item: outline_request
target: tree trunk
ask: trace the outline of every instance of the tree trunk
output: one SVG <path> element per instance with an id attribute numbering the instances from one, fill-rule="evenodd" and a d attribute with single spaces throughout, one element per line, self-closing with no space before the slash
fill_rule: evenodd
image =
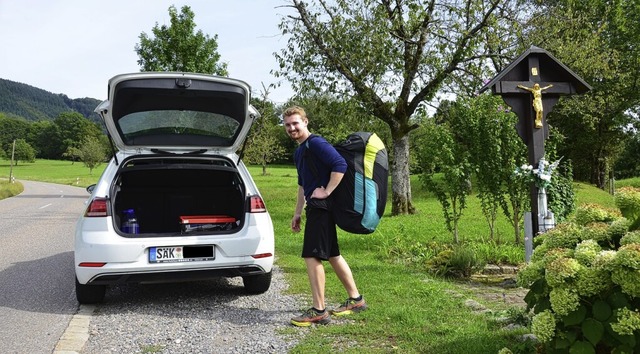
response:
<path id="1" fill-rule="evenodd" d="M 410 214 L 414 214 L 415 210 L 412 204 L 409 165 L 409 137 L 408 134 L 400 138 L 394 138 L 393 145 L 393 156 L 391 170 L 392 194 L 392 215 Z"/>
<path id="2" fill-rule="evenodd" d="M 451 199 L 451 207 L 452 211 L 451 214 L 453 217 L 453 233 L 455 245 L 459 243 L 458 228 L 458 223 L 459 217 L 457 211 L 457 197 L 453 196 Z"/>
<path id="3" fill-rule="evenodd" d="M 515 244 L 520 244 L 520 238 L 521 234 L 520 225 L 520 220 L 519 215 L 520 211 L 518 207 L 514 204 L 512 204 L 513 211 L 512 220 L 512 225 L 514 228 L 515 240 Z"/>
<path id="4" fill-rule="evenodd" d="M 591 183 L 603 190 L 605 189 L 605 178 L 607 170 L 606 162 L 605 164 L 602 158 L 597 158 L 593 164 L 591 174 Z"/>

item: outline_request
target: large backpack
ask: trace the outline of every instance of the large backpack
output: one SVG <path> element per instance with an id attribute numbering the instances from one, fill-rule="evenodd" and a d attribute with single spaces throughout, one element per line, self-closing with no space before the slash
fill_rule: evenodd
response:
<path id="1" fill-rule="evenodd" d="M 369 234 L 374 232 L 383 215 L 386 204 L 388 181 L 388 158 L 386 149 L 382 141 L 375 133 L 365 132 L 356 132 L 349 135 L 346 140 L 333 146 L 347 162 L 347 169 L 341 182 L 331 195 L 334 218 L 338 227 L 347 232 L 358 234 Z"/>

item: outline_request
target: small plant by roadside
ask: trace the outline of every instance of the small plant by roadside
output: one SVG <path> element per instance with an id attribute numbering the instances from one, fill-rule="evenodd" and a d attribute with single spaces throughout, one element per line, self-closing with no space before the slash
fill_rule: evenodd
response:
<path id="1" fill-rule="evenodd" d="M 9 180 L 0 180 L 0 200 L 3 199 L 7 198 L 20 194 L 24 189 L 23 185 L 22 184 L 18 182 L 10 183 Z"/>
<path id="2" fill-rule="evenodd" d="M 528 306 L 535 314 L 532 320 L 532 331 L 548 352 L 595 353 L 607 352 L 630 353 L 640 351 L 640 244 L 640 231 L 637 231 L 640 217 L 640 188 L 623 188 L 616 194 L 615 201 L 620 211 L 606 209 L 593 205 L 586 205 L 578 208 L 574 219 L 536 238 L 537 245 L 530 262 L 518 275 L 518 284 L 530 289 L 525 299 Z"/>

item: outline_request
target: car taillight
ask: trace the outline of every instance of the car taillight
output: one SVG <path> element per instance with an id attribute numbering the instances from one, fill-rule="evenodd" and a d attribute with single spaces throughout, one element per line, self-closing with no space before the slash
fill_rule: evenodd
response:
<path id="1" fill-rule="evenodd" d="M 261 213 L 266 212 L 266 208 L 264 203 L 262 199 L 259 195 L 252 195 L 254 196 L 250 196 L 250 212 L 253 213 Z"/>
<path id="2" fill-rule="evenodd" d="M 85 212 L 85 217 L 104 217 L 108 215 L 107 210 L 107 198 L 94 198 L 90 203 Z"/>

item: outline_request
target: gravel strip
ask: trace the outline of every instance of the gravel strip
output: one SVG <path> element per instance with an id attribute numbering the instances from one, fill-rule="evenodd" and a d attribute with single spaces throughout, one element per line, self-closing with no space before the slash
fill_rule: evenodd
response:
<path id="1" fill-rule="evenodd" d="M 241 278 L 221 279 L 210 281 L 169 284 L 137 285 L 118 286 L 109 288 L 105 298 L 105 303 L 98 306 L 90 322 L 89 331 L 90 336 L 82 352 L 86 354 L 129 353 L 287 353 L 309 330 L 296 328 L 288 323 L 290 318 L 298 314 L 304 303 L 301 299 L 283 293 L 287 286 L 281 270 L 274 266 L 272 283 L 269 291 L 260 295 L 245 295 Z"/>

